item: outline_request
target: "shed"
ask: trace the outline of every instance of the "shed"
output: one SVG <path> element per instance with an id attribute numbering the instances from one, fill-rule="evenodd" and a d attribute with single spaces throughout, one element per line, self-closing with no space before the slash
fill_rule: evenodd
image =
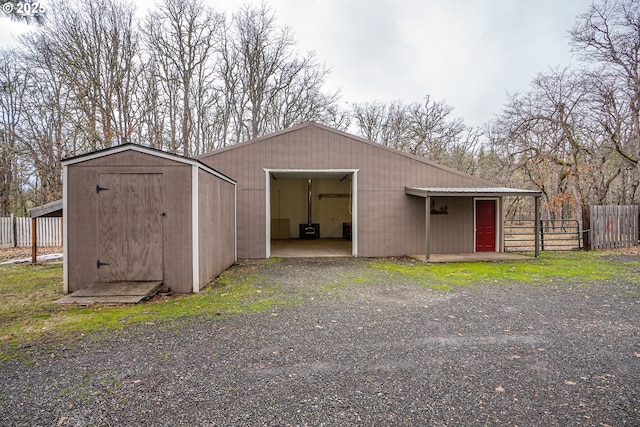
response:
<path id="1" fill-rule="evenodd" d="M 284 240 L 302 243 L 307 239 L 331 241 L 342 248 L 347 241 L 347 254 L 352 256 L 383 257 L 422 254 L 428 261 L 431 254 L 458 254 L 482 252 L 503 252 L 503 196 L 527 196 L 539 198 L 540 192 L 508 188 L 416 156 L 316 123 L 305 123 L 268 135 L 198 156 L 202 162 L 234 178 L 238 184 L 238 253 L 241 258 L 267 258 L 280 255 L 276 250 Z"/>
<path id="2" fill-rule="evenodd" d="M 133 144 L 125 144 L 63 160 L 64 260 L 64 293 L 81 290 L 96 282 L 118 282 L 161 281 L 174 292 L 181 293 L 197 292 L 237 260 L 236 239 L 236 183 L 231 178 L 196 160 Z"/>

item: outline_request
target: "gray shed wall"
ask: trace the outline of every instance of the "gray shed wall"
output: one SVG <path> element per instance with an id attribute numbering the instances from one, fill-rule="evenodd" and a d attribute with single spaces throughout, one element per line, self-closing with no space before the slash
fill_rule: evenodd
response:
<path id="1" fill-rule="evenodd" d="M 471 197 L 436 197 L 434 200 L 436 208 L 447 206 L 447 214 L 431 214 L 431 253 L 438 254 L 474 253 L 474 199 Z"/>
<path id="2" fill-rule="evenodd" d="M 199 215 L 199 250 L 200 272 L 199 284 L 201 289 L 236 261 L 235 246 L 235 186 L 218 178 L 203 170 L 198 170 L 199 184 L 199 199 L 198 203 Z"/>

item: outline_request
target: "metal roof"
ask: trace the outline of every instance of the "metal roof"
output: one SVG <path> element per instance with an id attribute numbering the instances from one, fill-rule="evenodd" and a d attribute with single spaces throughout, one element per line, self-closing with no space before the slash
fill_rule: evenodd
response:
<path id="1" fill-rule="evenodd" d="M 89 160 L 92 160 L 107 155 L 114 154 L 129 150 L 143 153 L 195 166 L 236 186 L 236 181 L 196 159 L 167 152 L 157 149 L 130 143 L 125 143 L 120 145 L 110 147 L 64 159 L 61 162 L 63 166 L 71 165 Z"/>
<path id="2" fill-rule="evenodd" d="M 43 217 L 61 217 L 63 214 L 63 201 L 64 200 L 60 199 L 55 201 L 30 209 L 30 218 Z"/>
<path id="3" fill-rule="evenodd" d="M 505 196 L 530 196 L 539 197 L 543 194 L 539 191 L 502 187 L 405 187 L 405 194 L 421 197 L 469 196 L 478 197 Z"/>

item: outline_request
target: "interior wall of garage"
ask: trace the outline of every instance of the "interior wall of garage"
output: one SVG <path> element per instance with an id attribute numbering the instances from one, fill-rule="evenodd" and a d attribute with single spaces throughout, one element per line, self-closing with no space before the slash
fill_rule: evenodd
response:
<path id="1" fill-rule="evenodd" d="M 342 223 L 352 221 L 351 210 L 352 201 L 349 197 L 351 190 L 351 180 L 349 177 L 341 181 L 337 179 L 312 179 L 312 222 L 320 224 L 320 238 L 342 238 Z M 308 179 L 295 179 L 280 178 L 271 181 L 271 211 L 272 225 L 275 220 L 289 220 L 289 238 L 299 238 L 299 224 L 308 223 Z M 272 238 L 277 235 L 272 229 Z"/>

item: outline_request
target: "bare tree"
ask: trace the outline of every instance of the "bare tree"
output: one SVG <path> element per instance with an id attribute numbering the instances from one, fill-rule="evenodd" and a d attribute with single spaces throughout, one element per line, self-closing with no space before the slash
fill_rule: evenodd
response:
<path id="1" fill-rule="evenodd" d="M 49 202 L 62 197 L 62 187 L 61 164 L 62 158 L 82 153 L 86 150 L 84 134 L 76 120 L 76 104 L 74 100 L 75 91 L 67 85 L 67 81 L 59 71 L 60 67 L 59 60 L 47 47 L 47 35 L 35 33 L 24 38 L 25 46 L 21 59 L 31 72 L 26 107 L 28 113 L 21 123 L 19 136 L 22 144 L 22 155 L 29 161 L 36 179 L 31 186 L 31 198 L 35 205 Z"/>
<path id="2" fill-rule="evenodd" d="M 338 94 L 326 94 L 321 90 L 329 70 L 317 63 L 313 52 L 301 57 L 293 51 L 294 41 L 289 27 L 280 28 L 276 25 L 275 14 L 263 3 L 260 7 L 244 6 L 235 14 L 222 37 L 219 71 L 225 95 L 223 116 L 228 124 L 230 141 L 234 143 L 290 126 L 295 123 L 312 120 L 322 120 L 326 111 L 335 103 Z"/>
<path id="3" fill-rule="evenodd" d="M 77 111 L 75 121 L 86 137 L 88 149 L 94 150 L 133 139 L 139 123 L 138 108 L 134 104 L 134 95 L 138 89 L 139 66 L 138 61 L 138 42 L 134 22 L 134 11 L 132 7 L 119 3 L 115 0 L 82 1 L 73 3 L 68 2 L 53 10 L 43 31 L 46 46 L 57 59 L 58 72 L 71 92 Z"/>
<path id="4" fill-rule="evenodd" d="M 157 11 L 152 11 L 147 17 L 145 23 L 147 50 L 151 60 L 155 63 L 154 70 L 164 92 L 165 100 L 168 104 L 169 136 L 169 150 L 175 152 L 180 146 L 183 155 L 198 154 L 203 146 L 209 145 L 202 138 L 208 125 L 209 105 L 209 98 L 213 96 L 213 76 L 212 72 L 218 27 L 222 25 L 222 17 L 211 9 L 194 0 L 164 0 L 159 6 Z"/>
<path id="5" fill-rule="evenodd" d="M 318 64 L 313 53 L 298 55 L 289 29 L 276 26 L 274 13 L 265 6 L 241 8 L 227 24 L 222 16 L 192 0 L 166 0 L 140 25 L 135 21 L 133 8 L 117 0 L 77 1 L 62 0 L 37 32 L 23 36 L 21 48 L 3 54 L 1 106 L 0 185 L 1 210 L 6 211 L 47 202 L 59 197 L 62 189 L 61 158 L 131 141 L 190 156 L 309 120 L 324 122 L 346 129 L 350 122 L 349 112 L 336 106 L 337 93 L 327 94 L 322 89 L 329 70 Z"/>
<path id="6" fill-rule="evenodd" d="M 624 94 L 630 109 L 630 132 L 628 144 L 620 140 L 621 134 L 610 134 L 615 148 L 621 156 L 635 167 L 640 168 L 640 3 L 635 0 L 605 0 L 601 3 L 594 3 L 587 12 L 581 15 L 570 33 L 571 45 L 581 60 L 602 68 L 601 75 L 608 75 L 619 82 L 618 97 Z"/>
<path id="7" fill-rule="evenodd" d="M 8 216 L 16 206 L 13 194 L 15 187 L 14 181 L 17 155 L 19 151 L 18 140 L 18 127 L 23 117 L 26 113 L 24 107 L 25 97 L 29 75 L 29 70 L 20 65 L 15 51 L 2 50 L 0 54 L 0 216 Z"/>
<path id="8" fill-rule="evenodd" d="M 603 113 L 606 108 L 616 108 L 607 98 L 603 87 L 599 92 L 592 73 L 566 69 L 539 75 L 533 82 L 529 92 L 512 96 L 507 108 L 493 126 L 499 131 L 493 134 L 493 144 L 502 146 L 503 153 L 513 171 L 521 171 L 523 177 L 542 191 L 546 202 L 544 207 L 550 219 L 573 217 L 572 210 L 581 221 L 583 230 L 590 229 L 590 222 L 588 205 L 592 203 L 604 203 L 613 198 L 620 181 L 622 169 L 604 129 L 609 126 L 613 126 Z"/>
<path id="9" fill-rule="evenodd" d="M 398 101 L 387 104 L 378 102 L 359 104 L 353 104 L 352 113 L 361 136 L 384 145 L 390 146 L 409 153 L 445 163 L 451 160 L 449 156 L 454 150 L 460 150 L 463 146 L 461 139 L 466 129 L 462 119 L 451 117 L 453 108 L 442 101 L 432 103 L 427 95 L 423 103 L 412 103 L 408 104 Z M 473 139 L 470 133 L 469 138 Z"/>

